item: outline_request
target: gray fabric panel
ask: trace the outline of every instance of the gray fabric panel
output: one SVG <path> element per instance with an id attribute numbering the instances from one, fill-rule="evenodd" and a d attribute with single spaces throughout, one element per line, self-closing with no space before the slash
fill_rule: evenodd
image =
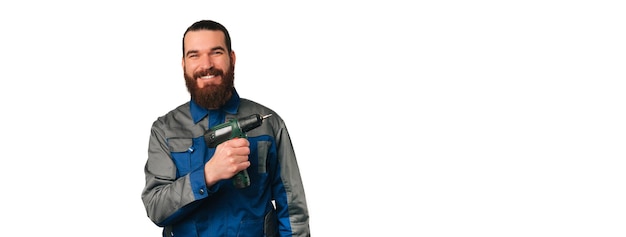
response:
<path id="1" fill-rule="evenodd" d="M 272 144 L 268 141 L 259 141 L 257 145 L 258 152 L 258 172 L 261 173 L 266 173 L 267 171 L 267 159 L 268 151 L 271 145 Z"/>

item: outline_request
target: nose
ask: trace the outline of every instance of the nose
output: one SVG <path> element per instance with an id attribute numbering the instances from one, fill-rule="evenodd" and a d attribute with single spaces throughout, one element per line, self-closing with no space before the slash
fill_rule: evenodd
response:
<path id="1" fill-rule="evenodd" d="M 206 56 L 201 57 L 201 63 L 200 68 L 204 70 L 207 70 L 213 68 L 214 64 L 212 58 L 208 55 L 204 55 Z"/>

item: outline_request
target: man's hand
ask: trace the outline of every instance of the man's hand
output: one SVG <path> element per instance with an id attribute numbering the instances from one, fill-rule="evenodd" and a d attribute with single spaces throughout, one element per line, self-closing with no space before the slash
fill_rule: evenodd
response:
<path id="1" fill-rule="evenodd" d="M 249 143 L 247 139 L 243 138 L 234 138 L 218 145 L 213 156 L 205 165 L 204 169 L 206 185 L 210 187 L 222 179 L 228 179 L 234 176 L 236 173 L 249 167 L 251 163 L 247 160 L 250 153 Z"/>

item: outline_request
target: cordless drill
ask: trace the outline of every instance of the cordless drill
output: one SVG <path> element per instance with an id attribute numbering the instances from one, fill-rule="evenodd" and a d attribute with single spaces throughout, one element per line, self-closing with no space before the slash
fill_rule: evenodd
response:
<path id="1" fill-rule="evenodd" d="M 246 138 L 246 132 L 258 127 L 262 124 L 263 120 L 271 116 L 273 114 L 269 114 L 264 116 L 257 114 L 253 114 L 246 117 L 238 119 L 231 119 L 228 121 L 210 128 L 204 135 L 205 142 L 209 148 L 214 148 L 224 142 L 237 137 Z M 244 188 L 250 186 L 250 178 L 246 168 L 235 175 L 232 179 L 233 183 L 236 188 Z"/>

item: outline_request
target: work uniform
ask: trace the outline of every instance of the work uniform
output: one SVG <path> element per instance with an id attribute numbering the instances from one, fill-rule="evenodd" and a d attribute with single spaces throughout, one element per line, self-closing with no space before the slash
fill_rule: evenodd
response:
<path id="1" fill-rule="evenodd" d="M 156 120 L 152 125 L 148 150 L 148 157 L 145 167 L 146 184 L 141 196 L 148 216 L 155 224 L 163 228 L 163 236 L 298 236 L 309 236 L 308 211 L 304 191 L 296 158 L 286 126 L 280 116 L 270 109 L 258 103 L 240 97 L 234 89 L 233 97 L 218 110 L 208 110 L 201 107 L 192 100 L 178 107 Z M 252 114 L 273 115 L 264 120 L 261 126 L 246 133 L 250 146 L 249 160 L 251 164 L 248 170 L 251 186 L 241 189 L 235 188 L 231 179 L 221 180 L 211 187 L 206 186 L 204 172 L 204 165 L 213 155 L 216 149 L 207 147 L 203 135 L 209 128 L 233 118 L 241 118 Z"/>

